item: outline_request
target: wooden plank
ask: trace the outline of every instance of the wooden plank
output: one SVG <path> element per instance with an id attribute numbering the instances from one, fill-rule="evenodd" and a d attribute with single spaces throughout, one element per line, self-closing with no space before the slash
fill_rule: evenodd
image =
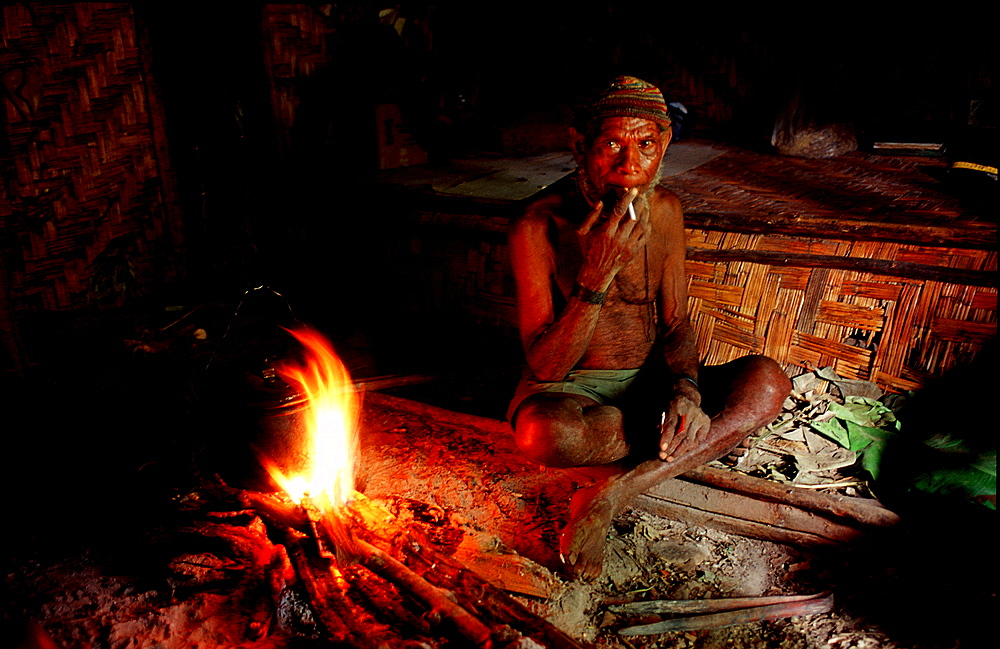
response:
<path id="1" fill-rule="evenodd" d="M 712 526 L 723 525 L 733 531 L 742 528 L 741 534 L 773 540 L 777 538 L 796 539 L 810 545 L 842 542 L 857 538 L 862 533 L 855 527 L 835 522 L 815 512 L 773 500 L 764 500 L 678 479 L 667 480 L 644 493 L 637 506 L 664 511 L 668 510 L 699 520 L 699 524 Z"/>
<path id="2" fill-rule="evenodd" d="M 903 223 L 891 223 L 818 217 L 799 219 L 749 213 L 745 211 L 729 214 L 694 211 L 684 214 L 687 227 L 711 230 L 749 232 L 776 231 L 786 234 L 814 237 L 834 237 L 852 240 L 879 239 L 909 244 L 980 249 L 996 248 L 996 227 L 988 224 L 968 224 L 964 227 L 933 226 Z"/>
<path id="3" fill-rule="evenodd" d="M 893 277 L 902 277 L 976 286 L 997 287 L 996 271 L 987 270 L 972 270 L 949 268 L 899 261 L 853 257 L 833 256 L 750 250 L 702 250 L 688 249 L 689 260 L 704 262 L 720 262 L 743 261 L 781 266 L 807 267 L 825 269 L 839 269 L 878 274 Z"/>
<path id="4" fill-rule="evenodd" d="M 775 500 L 813 511 L 825 512 L 837 517 L 865 525 L 884 527 L 890 527 L 900 523 L 900 517 L 876 500 L 823 493 L 773 481 L 754 477 L 736 471 L 708 466 L 700 466 L 682 475 L 683 479 L 769 500 Z"/>

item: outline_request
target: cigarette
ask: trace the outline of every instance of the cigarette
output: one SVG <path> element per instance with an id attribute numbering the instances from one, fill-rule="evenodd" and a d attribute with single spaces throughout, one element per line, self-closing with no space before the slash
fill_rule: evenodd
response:
<path id="1" fill-rule="evenodd" d="M 632 203 L 630 202 L 627 209 L 631 220 L 636 221 L 637 219 L 636 215 L 635 210 Z"/>

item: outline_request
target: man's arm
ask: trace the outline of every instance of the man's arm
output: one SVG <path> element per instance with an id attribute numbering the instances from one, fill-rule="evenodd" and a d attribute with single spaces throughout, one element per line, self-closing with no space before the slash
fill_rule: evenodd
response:
<path id="1" fill-rule="evenodd" d="M 687 280 L 685 264 L 686 244 L 682 210 L 679 200 L 671 193 L 658 189 L 658 201 L 661 205 L 667 251 L 659 293 L 661 319 L 660 332 L 664 362 L 667 369 L 669 385 L 664 386 L 668 401 L 661 429 L 660 459 L 669 461 L 682 450 L 685 444 L 697 444 L 708 432 L 710 420 L 701 409 L 701 395 L 697 385 L 699 364 L 695 333 L 687 313 Z"/>
<path id="2" fill-rule="evenodd" d="M 548 381 L 561 381 L 577 364 L 589 347 L 600 313 L 601 305 L 586 301 L 577 296 L 569 299 L 565 309 L 555 314 L 552 292 L 557 261 L 549 235 L 552 201 L 543 201 L 530 207 L 524 215 L 512 225 L 509 235 L 511 261 L 517 295 L 519 328 L 529 367 L 538 379 Z M 628 201 L 634 200 L 634 193 L 630 193 L 615 206 L 610 218 L 599 224 L 600 203 L 589 213 L 578 231 L 583 257 L 576 283 L 587 291 L 605 293 L 618 271 L 633 257 L 643 244 L 648 230 L 647 220 L 633 221 L 626 216 Z"/>

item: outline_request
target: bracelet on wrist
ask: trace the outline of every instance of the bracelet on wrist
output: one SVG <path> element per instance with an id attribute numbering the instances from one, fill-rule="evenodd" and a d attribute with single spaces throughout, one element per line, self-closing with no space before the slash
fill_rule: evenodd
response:
<path id="1" fill-rule="evenodd" d="M 589 304 L 598 305 L 603 304 L 607 296 L 607 291 L 594 291 L 586 288 L 577 282 L 573 288 L 570 296 Z"/>
<path id="2" fill-rule="evenodd" d="M 700 392 L 699 384 L 695 378 L 687 374 L 679 373 L 673 375 L 674 383 L 675 384 L 685 381 L 690 383 L 694 388 Z"/>

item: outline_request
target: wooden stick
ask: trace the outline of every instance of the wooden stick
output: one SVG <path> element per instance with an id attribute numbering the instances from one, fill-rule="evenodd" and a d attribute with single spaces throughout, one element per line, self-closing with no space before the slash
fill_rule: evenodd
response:
<path id="1" fill-rule="evenodd" d="M 400 549 L 399 558 L 429 582 L 437 587 L 447 589 L 468 612 L 481 618 L 508 625 L 527 636 L 539 640 L 552 649 L 583 649 L 581 645 L 550 623 L 536 615 L 469 567 L 459 558 L 442 554 L 412 530 L 408 528 L 401 536 L 398 529 L 384 523 L 384 519 L 392 515 L 360 494 L 352 503 L 351 511 L 358 514 L 368 530 L 378 529 L 383 536 L 393 534 L 392 545 Z M 540 597 L 549 594 L 547 590 Z"/>
<path id="2" fill-rule="evenodd" d="M 630 636 L 650 635 L 676 631 L 685 631 L 723 628 L 751 622 L 776 620 L 795 616 L 819 614 L 829 612 L 832 608 L 833 596 L 828 594 L 817 598 L 802 601 L 746 608 L 738 610 L 663 621 L 657 623 L 627 627 L 618 631 L 619 635 Z"/>
<path id="3" fill-rule="evenodd" d="M 451 599 L 441 590 L 380 549 L 356 537 L 355 541 L 359 554 L 359 560 L 361 564 L 400 587 L 435 613 L 442 615 L 453 623 L 458 631 L 477 647 L 487 648 L 492 646 L 491 632 L 488 627 Z"/>
<path id="4" fill-rule="evenodd" d="M 354 649 L 375 649 L 378 645 L 377 640 L 388 634 L 388 628 L 378 623 L 368 614 L 352 604 L 336 581 L 335 576 L 329 574 L 329 563 L 319 557 L 312 559 L 303 544 L 304 537 L 289 529 L 285 536 L 285 545 L 296 572 L 308 595 L 310 604 L 317 621 L 335 644 L 344 644 Z M 322 567 L 318 562 L 327 562 Z"/>
<path id="5" fill-rule="evenodd" d="M 401 588 L 430 609 L 433 614 L 441 615 L 452 621 L 460 633 L 481 647 L 490 647 L 490 629 L 451 600 L 441 591 L 385 552 L 358 538 L 353 538 L 352 554 L 367 568 Z M 296 506 L 272 495 L 249 491 L 241 491 L 238 496 L 249 506 L 260 512 L 261 518 L 285 529 L 295 529 L 308 534 L 316 530 L 325 535 L 330 535 L 326 525 L 314 525 L 306 513 L 308 506 Z M 326 538 L 321 540 L 333 547 L 337 539 Z"/>
<path id="6" fill-rule="evenodd" d="M 633 602 L 608 606 L 609 610 L 617 613 L 632 614 L 654 614 L 665 613 L 682 614 L 720 612 L 744 608 L 796 602 L 814 599 L 827 595 L 827 593 L 805 595 L 768 596 L 746 597 L 718 598 L 695 600 L 657 600 Z"/>
<path id="7" fill-rule="evenodd" d="M 417 636 L 430 636 L 432 632 L 431 626 L 426 617 L 417 614 L 403 603 L 405 599 L 394 585 L 362 566 L 356 565 L 344 570 L 344 575 L 354 592 L 373 609 L 379 611 L 379 618 L 392 620 L 394 628 L 398 629 L 404 637 Z"/>
<path id="8" fill-rule="evenodd" d="M 425 576 L 432 582 L 450 585 L 452 591 L 461 604 L 467 609 L 481 615 L 501 620 L 525 635 L 534 639 L 543 641 L 549 649 L 583 649 L 583 645 L 578 643 L 549 622 L 532 613 L 525 607 L 502 591 L 479 577 L 473 572 L 462 567 L 456 568 L 450 565 L 445 556 L 429 568 Z"/>
<path id="9" fill-rule="evenodd" d="M 682 479 L 709 485 L 735 492 L 793 505 L 812 511 L 830 514 L 866 525 L 881 527 L 889 527 L 897 525 L 901 520 L 899 515 L 887 509 L 875 500 L 820 493 L 746 475 L 736 471 L 706 466 L 699 466 L 680 476 Z"/>
<path id="10" fill-rule="evenodd" d="M 225 487 L 226 492 L 238 499 L 243 506 L 253 510 L 271 527 L 277 530 L 294 529 L 305 534 L 310 532 L 310 523 L 300 508 L 290 501 L 275 494 Z"/>

